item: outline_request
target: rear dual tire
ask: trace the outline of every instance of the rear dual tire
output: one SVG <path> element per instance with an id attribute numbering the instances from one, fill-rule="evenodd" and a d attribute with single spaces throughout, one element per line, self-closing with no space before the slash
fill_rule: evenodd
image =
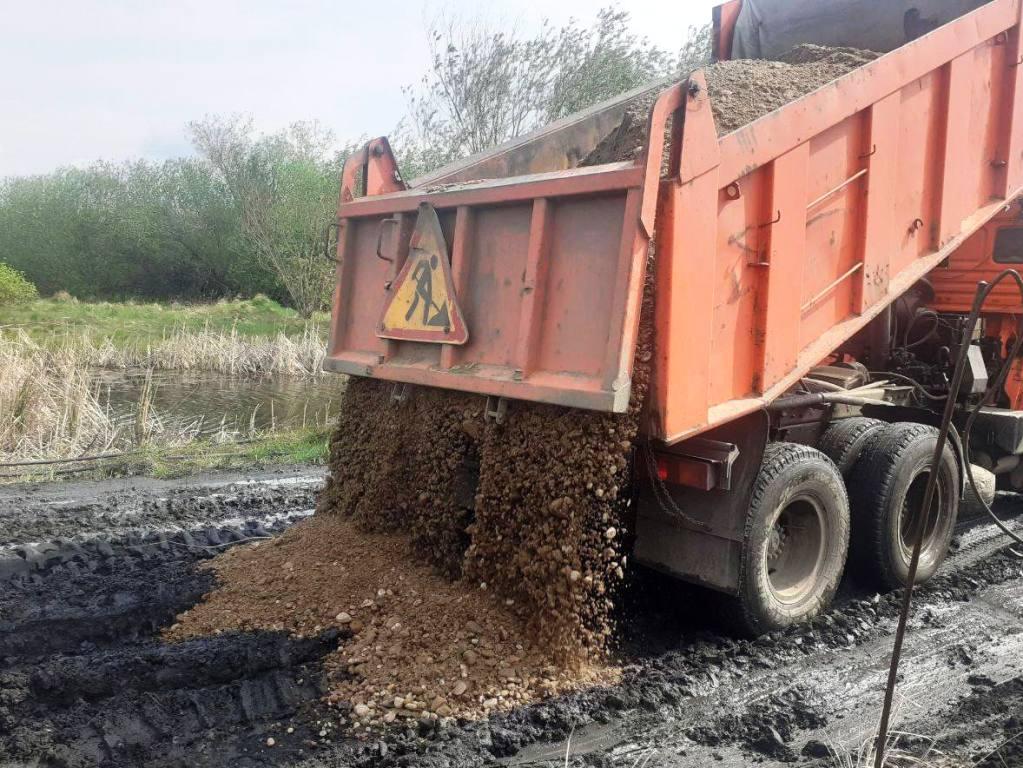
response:
<path id="1" fill-rule="evenodd" d="M 885 421 L 864 417 L 850 417 L 832 422 L 823 433 L 818 443 L 818 448 L 832 460 L 844 478 L 848 478 L 865 447 L 875 437 L 889 425 Z"/>
<path id="2" fill-rule="evenodd" d="M 959 497 L 959 468 L 952 448 L 947 443 L 942 453 L 930 516 L 920 514 L 938 434 L 934 427 L 913 423 L 889 424 L 872 419 L 856 418 L 834 423 L 823 436 L 820 450 L 788 442 L 768 445 L 752 493 L 746 518 L 737 597 L 739 628 L 754 635 L 782 629 L 818 615 L 828 607 L 842 578 L 847 556 L 863 581 L 885 591 L 906 586 L 915 539 L 923 525 L 923 543 L 915 581 L 920 584 L 933 576 L 945 558 L 955 528 Z"/>
<path id="3" fill-rule="evenodd" d="M 740 566 L 737 613 L 741 629 L 755 635 L 781 629 L 811 618 L 828 606 L 836 591 L 844 570 L 849 538 L 850 516 L 846 490 L 841 475 L 833 462 L 820 451 L 807 446 L 788 443 L 775 443 L 767 446 L 757 479 L 754 484 L 746 519 L 743 551 Z"/>
<path id="4" fill-rule="evenodd" d="M 959 496 L 959 468 L 951 447 L 946 443 L 939 463 L 937 483 L 930 513 L 925 519 L 921 512 L 924 494 L 938 437 L 938 430 L 928 425 L 912 423 L 896 423 L 887 426 L 866 444 L 849 477 L 849 489 L 853 518 L 850 560 L 862 581 L 883 590 L 900 588 L 907 584 L 910 561 L 920 524 L 924 525 L 924 536 L 915 582 L 922 583 L 934 575 L 946 556 L 957 520 Z"/>

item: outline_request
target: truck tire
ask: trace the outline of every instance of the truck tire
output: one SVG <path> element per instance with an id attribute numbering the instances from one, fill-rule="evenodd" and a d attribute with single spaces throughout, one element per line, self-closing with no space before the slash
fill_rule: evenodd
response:
<path id="1" fill-rule="evenodd" d="M 851 417 L 832 422 L 823 433 L 818 443 L 818 448 L 834 462 L 843 477 L 847 478 L 864 448 L 870 440 L 876 436 L 887 426 L 887 422 L 865 417 Z"/>
<path id="2" fill-rule="evenodd" d="M 743 552 L 740 563 L 738 609 L 741 628 L 754 635 L 781 629 L 813 617 L 828 606 L 839 584 L 846 560 L 850 521 L 847 494 L 840 474 L 832 461 L 816 448 L 789 443 L 773 443 L 766 448 L 757 479 L 754 483 L 745 524 Z"/>
<path id="3" fill-rule="evenodd" d="M 931 426 L 913 423 L 896 423 L 888 426 L 876 439 L 869 442 L 852 472 L 849 484 L 853 515 L 853 532 L 851 544 L 851 560 L 863 579 L 874 586 L 890 590 L 905 586 L 916 533 L 909 510 L 920 510 L 939 430 Z M 951 444 L 946 444 L 940 465 L 934 503 L 938 512 L 928 521 L 915 583 L 923 583 L 934 574 L 946 556 L 958 513 L 959 469 Z"/>
<path id="4" fill-rule="evenodd" d="M 969 476 L 967 476 L 963 496 L 959 504 L 959 516 L 964 518 L 977 517 L 984 515 L 986 511 L 986 507 L 990 507 L 994 501 L 997 488 L 997 476 L 984 468 L 974 464 L 971 468 L 974 480 L 978 482 L 976 486 L 969 481 Z"/>

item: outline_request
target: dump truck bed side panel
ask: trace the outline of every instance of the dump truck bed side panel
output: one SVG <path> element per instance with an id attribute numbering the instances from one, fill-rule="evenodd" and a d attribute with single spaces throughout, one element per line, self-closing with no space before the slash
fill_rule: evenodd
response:
<path id="1" fill-rule="evenodd" d="M 661 187 L 662 207 L 676 217 L 675 226 L 660 229 L 658 287 L 658 320 L 658 373 L 655 404 L 665 440 L 672 443 L 755 409 L 783 392 L 958 246 L 1018 192 L 1023 179 L 1018 96 L 1021 85 L 1018 0 L 998 0 L 887 55 L 721 139 L 716 148 L 689 140 L 711 118 L 705 92 L 688 100 L 683 152 L 705 160 Z M 688 378 L 701 369 L 710 373 L 696 391 Z"/>

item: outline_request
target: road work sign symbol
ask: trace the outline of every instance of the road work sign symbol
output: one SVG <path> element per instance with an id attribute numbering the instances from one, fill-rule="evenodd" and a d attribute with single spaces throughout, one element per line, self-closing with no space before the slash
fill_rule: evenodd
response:
<path id="1" fill-rule="evenodd" d="M 436 211 L 429 205 L 420 206 L 418 217 L 411 238 L 408 258 L 390 288 L 377 335 L 383 338 L 459 345 L 468 342 L 468 332 L 456 300 L 446 244 Z"/>

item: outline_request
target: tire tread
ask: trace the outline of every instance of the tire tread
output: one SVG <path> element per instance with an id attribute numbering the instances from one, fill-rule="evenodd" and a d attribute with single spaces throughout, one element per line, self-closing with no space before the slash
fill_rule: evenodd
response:
<path id="1" fill-rule="evenodd" d="M 776 480 L 793 466 L 811 462 L 817 462 L 823 470 L 834 472 L 836 487 L 840 490 L 845 512 L 845 533 L 849 532 L 848 499 L 844 483 L 836 466 L 822 451 L 806 445 L 782 442 L 776 442 L 766 446 L 759 473 L 753 485 L 743 531 L 744 542 L 749 543 L 758 523 L 758 516 L 765 496 Z M 750 583 L 748 572 L 749 565 L 745 554 L 740 560 L 740 597 L 737 603 L 737 619 L 743 631 L 756 635 L 778 627 L 766 626 L 763 618 L 756 611 L 751 599 L 743 595 L 744 585 Z M 833 596 L 834 590 L 829 588 L 817 598 L 817 606 L 808 612 L 811 617 L 826 608 Z M 837 588 L 837 579 L 833 587 Z"/>
<path id="2" fill-rule="evenodd" d="M 897 422 L 889 425 L 867 444 L 851 473 L 849 485 L 853 517 L 850 553 L 853 564 L 865 580 L 887 589 L 899 586 L 897 576 L 880 555 L 889 546 L 885 507 L 893 486 L 899 479 L 899 471 L 904 452 L 919 439 L 938 435 L 938 430 L 933 426 L 910 422 Z"/>
<path id="3" fill-rule="evenodd" d="M 876 439 L 888 424 L 880 420 L 864 417 L 851 417 L 833 422 L 827 427 L 818 443 L 818 448 L 835 463 L 843 477 L 848 477 L 866 446 Z"/>

